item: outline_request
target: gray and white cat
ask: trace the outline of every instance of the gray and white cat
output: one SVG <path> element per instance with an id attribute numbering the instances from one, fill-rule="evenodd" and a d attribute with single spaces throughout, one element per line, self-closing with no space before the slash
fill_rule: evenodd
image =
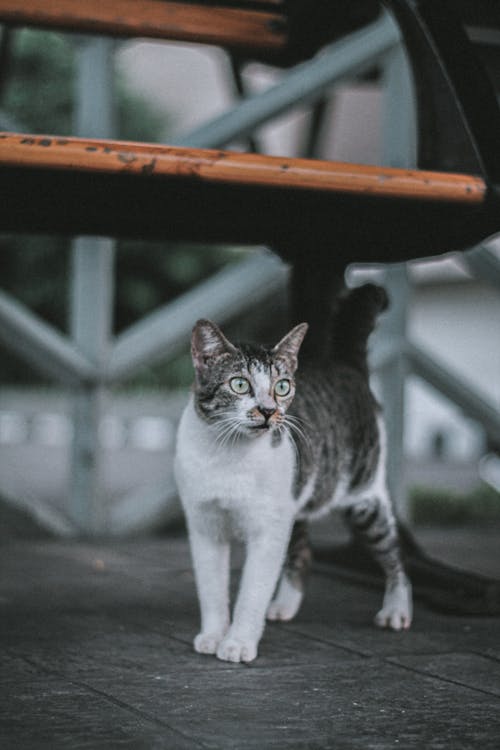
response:
<path id="1" fill-rule="evenodd" d="M 195 388 L 180 422 L 174 471 L 187 521 L 201 616 L 201 630 L 193 642 L 196 651 L 234 662 L 254 660 L 266 620 L 289 620 L 298 612 L 303 596 L 304 582 L 311 559 L 305 521 L 318 517 L 335 507 L 341 508 L 353 529 L 362 537 L 387 576 L 383 604 L 374 621 L 377 625 L 397 630 L 409 628 L 412 616 L 411 588 L 402 565 L 394 517 L 385 479 L 385 439 L 380 410 L 369 388 L 365 346 L 378 313 L 388 302 L 383 288 L 367 285 L 351 291 L 340 303 L 333 326 L 329 352 L 324 361 L 307 364 L 297 370 L 299 350 L 308 325 L 297 325 L 274 348 L 232 344 L 212 321 L 198 320 L 192 333 L 192 356 L 195 369 Z M 246 558 L 231 622 L 229 599 L 230 543 L 235 536 L 245 540 Z"/>

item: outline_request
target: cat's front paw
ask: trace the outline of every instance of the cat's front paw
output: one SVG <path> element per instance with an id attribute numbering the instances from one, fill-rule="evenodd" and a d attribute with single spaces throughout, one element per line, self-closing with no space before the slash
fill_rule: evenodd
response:
<path id="1" fill-rule="evenodd" d="M 238 638 L 230 636 L 226 636 L 218 646 L 216 654 L 219 659 L 236 663 L 241 662 L 251 662 L 257 657 L 257 642 L 249 639 Z"/>
<path id="2" fill-rule="evenodd" d="M 384 598 L 382 609 L 375 615 L 375 623 L 378 627 L 387 628 L 397 631 L 409 629 L 412 621 L 412 592 L 410 583 L 406 581 L 397 585 L 394 589 L 386 591 Z"/>
<path id="3" fill-rule="evenodd" d="M 201 632 L 194 638 L 194 647 L 195 651 L 201 654 L 215 654 L 220 643 L 223 638 L 223 635 L 212 633 Z"/>

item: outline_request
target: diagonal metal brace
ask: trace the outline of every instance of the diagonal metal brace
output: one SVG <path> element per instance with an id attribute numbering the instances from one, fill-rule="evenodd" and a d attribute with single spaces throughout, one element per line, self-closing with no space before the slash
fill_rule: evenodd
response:
<path id="1" fill-rule="evenodd" d="M 210 317 L 221 323 L 229 320 L 247 307 L 254 306 L 285 285 L 289 270 L 279 259 L 269 253 L 258 253 L 241 263 L 224 269 L 182 296 L 139 321 L 117 337 L 109 362 L 108 378 L 113 381 L 129 377 L 143 367 L 160 360 L 170 358 L 186 347 L 194 322 L 201 317 Z"/>
<path id="2" fill-rule="evenodd" d="M 232 109 L 189 133 L 172 140 L 171 145 L 206 148 L 223 146 L 238 137 L 248 136 L 261 124 L 279 115 L 291 107 L 316 101 L 332 84 L 343 78 L 365 72 L 401 40 L 398 27 L 388 14 L 383 14 L 378 21 L 359 31 L 355 32 L 325 48 L 319 56 L 295 67 L 282 81 L 263 92 L 249 97 Z"/>
<path id="3" fill-rule="evenodd" d="M 101 373 L 66 337 L 58 332 L 51 326 L 37 317 L 31 311 L 4 292 L 0 292 L 0 342 L 31 365 L 43 375 L 53 378 L 66 385 L 80 384 L 98 381 Z"/>
<path id="4" fill-rule="evenodd" d="M 445 366 L 426 353 L 418 346 L 412 343 L 408 342 L 406 346 L 406 353 L 413 373 L 427 382 L 444 396 L 455 404 L 469 417 L 479 422 L 495 444 L 500 445 L 500 415 L 493 405 L 480 396 L 473 388 Z"/>
<path id="5" fill-rule="evenodd" d="M 497 289 L 500 289 L 500 259 L 485 245 L 482 244 L 462 254 L 462 258 L 469 270 L 475 278 L 478 278 Z"/>

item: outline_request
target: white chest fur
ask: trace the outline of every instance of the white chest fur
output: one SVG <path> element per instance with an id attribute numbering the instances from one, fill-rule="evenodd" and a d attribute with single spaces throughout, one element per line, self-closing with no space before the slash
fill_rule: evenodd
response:
<path id="1" fill-rule="evenodd" d="M 195 505 L 215 502 L 221 509 L 236 513 L 245 510 L 245 516 L 249 511 L 256 515 L 279 510 L 291 512 L 293 508 L 292 489 L 294 473 L 294 450 L 286 435 L 279 445 L 272 447 L 270 433 L 252 439 L 242 438 L 229 445 L 218 445 L 216 431 L 198 416 L 191 399 L 185 410 L 179 426 L 175 464 L 175 472 L 181 498 L 186 510 Z"/>

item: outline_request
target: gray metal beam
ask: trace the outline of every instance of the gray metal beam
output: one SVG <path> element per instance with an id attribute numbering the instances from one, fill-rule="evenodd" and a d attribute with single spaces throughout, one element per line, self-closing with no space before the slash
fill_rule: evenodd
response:
<path id="1" fill-rule="evenodd" d="M 112 324 L 114 275 L 114 241 L 108 238 L 87 236 L 78 238 L 73 242 L 71 274 L 72 279 L 70 312 L 71 316 L 70 322 L 71 334 L 79 349 L 95 366 L 103 377 L 108 356 Z"/>
<path id="2" fill-rule="evenodd" d="M 114 241 L 106 238 L 92 237 L 79 237 L 72 242 L 71 313 L 71 331 L 76 346 L 93 362 L 100 373 L 100 381 L 75 390 L 73 419 L 74 431 L 72 450 L 71 485 L 69 515 L 81 533 L 96 535 L 105 533 L 107 528 L 107 509 L 103 492 L 102 469 L 102 452 L 98 435 L 106 396 L 103 379 L 110 344 L 113 288 Z M 113 42 L 107 39 L 82 37 L 77 44 L 77 64 L 75 128 L 77 134 L 86 137 L 110 137 L 114 136 Z"/>
<path id="3" fill-rule="evenodd" d="M 77 76 L 75 82 L 75 102 L 74 125 L 77 135 L 90 138 L 99 138 L 112 137 L 116 131 L 114 99 L 114 42 L 106 37 L 76 37 Z"/>
<path id="4" fill-rule="evenodd" d="M 387 472 L 388 484 L 398 517 L 405 522 L 409 521 L 409 509 L 405 484 L 404 469 L 404 421 L 405 381 L 407 373 L 407 365 L 405 357 L 405 349 L 403 343 L 407 334 L 407 314 L 410 291 L 406 266 L 404 263 L 387 267 L 384 279 L 390 298 L 390 306 L 388 311 L 383 317 L 378 334 L 388 349 L 398 342 L 400 346 L 399 356 L 395 351 L 395 356 L 386 359 L 384 365 L 379 369 L 384 417 L 387 428 Z"/>
<path id="5" fill-rule="evenodd" d="M 386 267 L 384 278 L 390 297 L 390 307 L 380 326 L 379 339 L 386 351 L 385 362 L 379 371 L 385 420 L 387 427 L 387 474 L 389 487 L 398 516 L 407 523 L 411 520 L 404 471 L 404 442 L 405 382 L 407 371 L 404 342 L 407 335 L 407 321 L 411 290 L 406 265 L 399 264 Z M 382 129 L 382 160 L 385 165 L 396 167 L 415 167 L 417 158 L 416 141 L 416 106 L 409 64 L 403 47 L 398 43 L 384 57 L 384 86 L 385 90 Z M 394 356 L 387 356 L 391 350 Z"/>
<path id="6" fill-rule="evenodd" d="M 101 380 L 77 388 L 74 393 L 72 463 L 70 505 L 70 516 L 81 532 L 88 534 L 103 534 L 107 528 L 106 502 L 102 492 L 102 452 L 99 435 L 100 422 L 104 408 L 105 394 L 103 379 L 110 344 L 113 274 L 114 242 L 106 238 L 80 237 L 73 242 L 71 329 L 74 342 L 83 353 L 94 362 Z"/>
<path id="7" fill-rule="evenodd" d="M 469 417 L 479 422 L 496 444 L 500 445 L 500 415 L 491 404 L 478 395 L 468 383 L 460 379 L 457 375 L 442 364 L 438 363 L 418 346 L 409 342 L 406 348 L 406 352 L 412 372 L 423 379 L 444 396 L 455 404 Z"/>
<path id="8" fill-rule="evenodd" d="M 500 259 L 485 245 L 482 244 L 462 254 L 462 258 L 465 262 L 468 268 L 475 278 L 482 280 L 496 289 L 500 289 Z"/>
<path id="9" fill-rule="evenodd" d="M 387 166 L 401 168 L 413 168 L 417 166 L 417 111 L 414 87 L 411 69 L 405 48 L 402 44 L 397 44 L 385 55 L 383 68 L 384 88 L 384 104 L 382 128 L 382 163 Z"/>
<path id="10" fill-rule="evenodd" d="M 129 377 L 146 365 L 174 356 L 185 347 L 195 321 L 201 317 L 209 317 L 220 323 L 227 321 L 248 307 L 257 305 L 284 284 L 288 276 L 288 268 L 273 254 L 260 252 L 235 266 L 226 268 L 174 301 L 148 316 L 117 337 L 110 359 L 108 374 L 110 381 Z"/>
<path id="11" fill-rule="evenodd" d="M 43 375 L 67 385 L 72 385 L 95 381 L 98 377 L 98 371 L 94 364 L 79 351 L 61 334 L 48 324 L 37 317 L 21 304 L 4 292 L 0 292 L 0 341 L 10 350 L 14 352 Z"/>
<path id="12" fill-rule="evenodd" d="M 361 73 L 374 64 L 400 40 L 399 28 L 388 14 L 384 14 L 375 23 L 354 33 L 324 49 L 316 58 L 296 66 L 282 81 L 263 92 L 249 97 L 234 108 L 191 132 L 173 139 L 173 145 L 205 148 L 222 146 L 237 138 L 250 135 L 259 125 L 279 115 L 293 106 L 314 102 L 333 84 L 346 77 Z"/>

